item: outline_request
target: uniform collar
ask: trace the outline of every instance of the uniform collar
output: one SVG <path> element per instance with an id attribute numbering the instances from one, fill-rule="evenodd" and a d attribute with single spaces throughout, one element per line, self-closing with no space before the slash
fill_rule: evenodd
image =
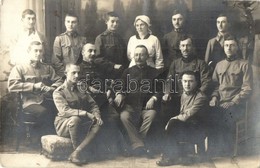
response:
<path id="1" fill-rule="evenodd" d="M 148 33 L 144 38 L 144 39 L 148 39 L 150 35 L 150 33 Z M 137 39 L 141 39 L 138 33 L 137 32 L 136 37 Z"/>
<path id="2" fill-rule="evenodd" d="M 65 34 L 67 34 L 69 36 L 73 37 L 77 37 L 78 35 L 79 34 L 75 31 L 71 32 L 66 31 Z"/>
<path id="3" fill-rule="evenodd" d="M 216 37 L 216 40 L 219 42 L 223 40 L 223 41 L 228 37 L 230 36 L 230 33 L 228 32 L 224 34 L 221 34 L 219 31 Z"/>
<path id="4" fill-rule="evenodd" d="M 77 83 L 72 83 L 68 81 L 67 82 L 67 78 L 64 83 L 64 86 L 68 89 L 73 92 L 74 91 L 77 89 Z"/>
<path id="5" fill-rule="evenodd" d="M 145 69 L 148 65 L 147 64 L 140 66 L 136 65 L 137 68 L 141 69 Z"/>
<path id="6" fill-rule="evenodd" d="M 114 31 L 111 31 L 107 29 L 103 34 L 106 35 L 111 35 L 109 34 L 113 35 L 118 34 Z"/>
<path id="7" fill-rule="evenodd" d="M 192 54 L 190 55 L 186 58 L 182 57 L 184 56 L 181 57 L 183 62 L 187 63 L 190 62 L 195 59 L 195 56 Z"/>
<path id="8" fill-rule="evenodd" d="M 39 61 L 35 64 L 37 65 L 33 65 L 33 64 L 30 60 L 29 63 L 32 67 L 36 69 L 40 69 L 41 65 L 41 61 Z"/>
<path id="9" fill-rule="evenodd" d="M 183 32 L 183 29 L 181 28 L 175 28 L 172 30 L 178 33 L 179 33 Z"/>
<path id="10" fill-rule="evenodd" d="M 238 58 L 237 55 L 233 55 L 235 56 L 232 56 L 229 58 L 226 57 L 226 60 L 229 62 L 231 62 L 237 59 Z"/>
<path id="11" fill-rule="evenodd" d="M 195 88 L 193 91 L 189 92 L 183 91 L 184 94 L 188 96 L 193 95 L 199 90 Z"/>

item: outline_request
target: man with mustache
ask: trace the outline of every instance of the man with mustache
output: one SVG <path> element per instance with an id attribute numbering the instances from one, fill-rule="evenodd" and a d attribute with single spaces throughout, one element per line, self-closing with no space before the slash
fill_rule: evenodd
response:
<path id="1" fill-rule="evenodd" d="M 184 29 L 185 21 L 185 17 L 184 13 L 176 9 L 175 11 L 174 9 L 172 16 L 172 20 L 173 30 L 170 32 L 164 35 L 162 42 L 162 44 L 164 59 L 165 68 L 168 70 L 172 62 L 173 61 L 181 57 L 181 53 L 179 47 L 179 42 L 182 37 L 187 34 L 186 30 Z"/>
<path id="2" fill-rule="evenodd" d="M 199 88 L 202 92 L 207 93 L 208 90 L 210 85 L 211 79 L 209 72 L 208 66 L 206 65 L 205 61 L 198 59 L 194 52 L 193 41 L 193 39 L 189 36 L 185 36 L 180 39 L 179 48 L 180 48 L 182 57 L 175 60 L 172 63 L 169 70 L 168 76 L 167 78 L 169 79 L 166 86 L 166 92 L 163 97 L 163 101 L 167 103 L 167 101 L 172 108 L 171 111 L 175 115 L 177 115 L 179 111 L 180 105 L 180 96 L 182 93 L 182 86 L 180 83 L 179 76 L 182 72 L 187 71 L 192 71 L 200 73 L 201 87 Z M 172 114 L 167 113 L 164 119 L 164 122 L 167 121 Z M 171 101 L 171 103 L 168 102 Z M 169 80 L 172 79 L 174 80 Z"/>
<path id="3" fill-rule="evenodd" d="M 123 89 L 117 92 L 114 101 L 116 105 L 120 111 L 120 118 L 126 131 L 129 138 L 132 149 L 132 153 L 137 156 L 144 155 L 151 156 L 151 151 L 148 149 L 146 149 L 147 145 L 145 140 L 148 132 L 155 118 L 156 114 L 156 105 L 160 96 L 160 89 L 159 85 L 155 85 L 155 81 L 158 77 L 159 71 L 156 69 L 147 65 L 147 61 L 149 54 L 147 48 L 143 45 L 137 45 L 134 52 L 134 57 L 136 65 L 126 69 L 122 76 L 123 85 L 124 85 Z M 135 81 L 131 83 L 126 81 Z M 143 84 L 149 82 L 146 86 Z M 141 121 L 141 126 L 139 125 Z"/>
<path id="4" fill-rule="evenodd" d="M 105 149 L 113 153 L 120 152 L 120 146 L 121 147 L 119 143 L 123 142 L 121 139 L 122 135 L 120 134 L 119 127 L 119 114 L 116 110 L 113 103 L 113 99 L 114 95 L 111 86 L 113 80 L 108 78 L 114 73 L 115 69 L 108 65 L 109 64 L 102 56 L 101 58 L 96 55 L 96 46 L 92 43 L 88 43 L 84 45 L 82 50 L 83 60 L 80 65 L 80 80 L 84 81 L 81 86 L 82 86 L 82 90 L 88 92 L 93 98 L 96 102 L 100 109 L 102 118 L 104 120 L 104 124 L 102 133 L 103 137 L 109 139 L 104 143 L 107 148 Z M 100 85 L 97 85 L 97 82 L 100 82 Z"/>

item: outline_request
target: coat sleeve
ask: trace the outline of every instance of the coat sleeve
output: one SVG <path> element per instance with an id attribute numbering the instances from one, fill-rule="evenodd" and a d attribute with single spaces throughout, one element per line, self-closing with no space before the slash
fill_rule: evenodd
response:
<path id="1" fill-rule="evenodd" d="M 217 71 L 218 67 L 218 63 L 213 73 L 212 78 L 212 85 L 214 89 L 213 88 L 213 92 L 211 96 L 212 97 L 217 97 L 218 101 L 220 97 L 219 92 L 219 80 Z"/>
<path id="2" fill-rule="evenodd" d="M 56 106 L 59 113 L 59 116 L 69 118 L 67 117 L 76 116 L 84 116 L 86 113 L 86 111 L 78 109 L 71 108 L 69 105 L 68 101 L 67 101 L 65 96 L 63 92 L 61 90 L 57 89 L 53 92 L 53 96 L 54 102 Z"/>
<path id="3" fill-rule="evenodd" d="M 62 76 L 60 77 L 64 76 L 65 67 L 63 63 L 62 49 L 61 46 L 61 39 L 58 35 L 55 39 L 53 46 L 53 52 L 52 61 L 53 67 L 55 70 L 57 75 Z"/>
<path id="4" fill-rule="evenodd" d="M 179 82 L 174 80 L 178 80 L 175 78 L 175 61 L 173 61 L 170 66 L 166 81 L 166 86 L 165 90 L 166 94 L 168 94 L 173 90 L 171 89 L 176 89 L 172 87 L 175 86 L 175 83 Z"/>
<path id="5" fill-rule="evenodd" d="M 26 82 L 24 81 L 24 77 L 22 73 L 22 67 L 18 65 L 12 69 L 8 79 L 8 88 L 10 92 L 33 92 L 34 90 L 34 83 L 30 82 Z"/>
<path id="6" fill-rule="evenodd" d="M 208 64 L 210 61 L 210 54 L 212 53 L 212 49 L 210 39 L 207 44 L 207 46 L 205 54 L 205 62 Z"/>
<path id="7" fill-rule="evenodd" d="M 96 118 L 100 118 L 101 116 L 100 115 L 100 111 L 98 106 L 92 97 L 88 94 L 87 95 L 87 100 L 90 105 L 90 113 L 92 113 Z"/>
<path id="8" fill-rule="evenodd" d="M 209 69 L 207 64 L 203 61 L 201 64 L 200 72 L 201 80 L 201 85 L 200 90 L 205 93 L 207 93 L 207 92 L 209 89 L 211 83 L 211 79 Z"/>
<path id="9" fill-rule="evenodd" d="M 63 84 L 63 82 L 64 82 L 62 78 L 56 74 L 55 70 L 50 66 L 50 70 L 51 80 L 53 83 L 51 86 L 56 88 Z"/>
<path id="10" fill-rule="evenodd" d="M 236 102 L 234 103 L 238 104 L 243 100 L 248 98 L 252 91 L 252 71 L 251 66 L 247 63 L 242 66 L 243 76 L 243 81 L 240 92 L 232 99 L 232 102 Z"/>
<path id="11" fill-rule="evenodd" d="M 182 113 L 178 115 L 177 118 L 183 121 L 186 121 L 190 119 L 195 115 L 200 112 L 204 110 L 202 109 L 205 108 L 207 104 L 207 100 L 206 96 L 198 96 L 194 101 L 192 106 L 189 108 L 188 108 L 181 112 Z"/>
<path id="12" fill-rule="evenodd" d="M 127 49 L 127 57 L 130 62 L 132 59 L 133 52 L 132 54 L 133 51 L 132 50 L 134 44 L 133 43 L 133 36 L 131 37 L 130 38 L 128 42 Z"/>
<path id="13" fill-rule="evenodd" d="M 160 69 L 164 68 L 164 63 L 162 51 L 160 43 L 161 42 L 157 39 L 159 38 L 156 38 L 155 43 L 156 56 L 155 61 L 155 67 L 156 69 Z"/>
<path id="14" fill-rule="evenodd" d="M 101 55 L 101 51 L 102 43 L 101 35 L 100 35 L 96 37 L 95 42 L 96 51 L 96 55 L 99 56 Z"/>

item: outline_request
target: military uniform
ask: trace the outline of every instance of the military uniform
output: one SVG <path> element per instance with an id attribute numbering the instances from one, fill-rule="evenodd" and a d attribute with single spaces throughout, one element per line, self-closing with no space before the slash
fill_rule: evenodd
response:
<path id="1" fill-rule="evenodd" d="M 21 92 L 22 96 L 23 106 L 24 110 L 30 113 L 35 116 L 38 120 L 39 125 L 45 126 L 49 126 L 53 125 L 54 118 L 56 110 L 52 100 L 48 101 L 47 97 L 50 98 L 50 93 L 43 93 L 40 89 L 38 90 L 34 89 L 34 84 L 39 83 L 56 88 L 62 84 L 62 81 L 60 77 L 56 75 L 54 70 L 51 66 L 46 64 L 40 63 L 38 67 L 33 67 L 30 63 L 26 64 L 16 65 L 12 70 L 9 76 L 8 83 L 8 88 L 10 92 Z"/>
<path id="2" fill-rule="evenodd" d="M 74 149 L 81 143 L 80 139 L 80 135 L 85 136 L 89 139 L 89 142 L 95 137 L 100 128 L 98 124 L 92 121 L 89 117 L 85 116 L 85 112 L 94 114 L 95 118 L 100 118 L 100 112 L 98 107 L 95 102 L 90 95 L 85 92 L 78 89 L 76 85 L 69 84 L 66 80 L 60 87 L 55 90 L 53 94 L 54 102 L 58 110 L 58 113 L 55 119 L 54 126 L 55 124 L 56 131 L 59 136 L 70 137 L 73 143 Z"/>
<path id="3" fill-rule="evenodd" d="M 232 35 L 229 33 L 225 34 L 224 36 L 219 33 L 217 33 L 219 34 L 215 37 L 209 40 L 207 46 L 205 54 L 205 62 L 208 64 L 210 64 L 211 71 L 211 75 L 212 74 L 214 70 L 217 63 L 226 58 L 226 56 L 224 52 L 224 40 Z"/>
<path id="4" fill-rule="evenodd" d="M 56 72 L 59 76 L 64 76 L 65 66 L 68 63 L 76 63 L 79 59 L 82 48 L 86 42 L 86 38 L 82 36 L 81 36 L 76 32 L 71 33 L 67 32 L 65 32 L 56 37 L 54 42 L 53 49 L 53 55 L 52 60 L 53 66 Z"/>
<path id="5" fill-rule="evenodd" d="M 124 141 L 120 132 L 119 125 L 120 120 L 119 118 L 119 114 L 112 104 L 109 103 L 108 98 L 112 99 L 114 96 L 113 92 L 111 90 L 111 81 L 107 80 L 113 73 L 114 69 L 107 66 L 105 65 L 109 62 L 103 60 L 103 58 L 98 58 L 92 63 L 91 63 L 84 61 L 80 64 L 80 76 L 81 80 L 87 80 L 85 81 L 87 82 L 82 85 L 86 84 L 85 90 L 89 92 L 93 98 L 97 103 L 100 109 L 101 113 L 102 119 L 104 122 L 103 130 L 100 136 L 104 136 L 102 137 L 110 139 L 104 143 L 107 147 L 106 149 L 102 149 L 104 152 L 104 150 L 108 150 L 111 152 L 117 152 L 118 149 L 119 151 L 121 146 L 119 144 L 121 142 L 123 146 Z M 96 93 L 90 89 L 88 88 L 91 87 L 98 90 L 101 93 Z M 109 89 L 112 93 L 107 97 L 106 91 Z M 102 86 L 96 85 L 95 81 L 100 81 Z"/>
<path id="6" fill-rule="evenodd" d="M 182 93 L 182 87 L 180 82 L 179 81 L 179 75 L 180 75 L 185 71 L 191 71 L 198 72 L 200 75 L 201 85 L 200 90 L 205 93 L 206 92 L 208 91 L 210 85 L 211 79 L 209 72 L 208 66 L 207 65 L 204 61 L 197 58 L 193 55 L 190 55 L 189 58 L 186 59 L 182 57 L 183 58 L 178 58 L 177 60 L 173 61 L 170 67 L 168 75 L 168 78 L 175 78 L 176 74 L 178 77 L 176 78 L 178 81 L 178 90 L 174 90 L 177 92 L 175 93 Z M 169 88 L 169 86 L 166 87 Z"/>
<path id="7" fill-rule="evenodd" d="M 212 134 L 209 139 L 210 141 L 212 136 L 213 149 L 216 144 L 219 145 L 227 145 L 222 148 L 228 150 L 224 152 L 230 152 L 234 150 L 230 148 L 233 146 L 235 134 L 236 121 L 243 117 L 245 112 L 245 103 L 248 98 L 252 92 L 252 72 L 251 67 L 246 60 L 241 59 L 236 57 L 227 58 L 217 63 L 215 70 L 214 70 L 212 79 L 215 85 L 214 91 L 211 96 L 217 97 L 218 101 L 219 101 L 218 106 L 212 108 L 211 118 L 214 118 L 211 121 Z M 227 109 L 222 108 L 221 105 L 227 102 L 231 102 L 236 103 Z M 223 140 L 223 142 L 214 142 L 218 140 Z M 225 130 L 224 132 L 219 130 Z M 216 150 L 218 147 L 216 145 Z M 217 138 L 214 136 L 218 136 Z"/>
<path id="8" fill-rule="evenodd" d="M 190 55 L 188 59 L 182 57 L 177 59 L 173 61 L 170 67 L 167 78 L 168 80 L 166 84 L 166 93 L 171 93 L 172 97 L 171 101 L 170 102 L 166 102 L 162 104 L 162 113 L 163 121 L 164 123 L 169 120 L 169 118 L 172 114 L 177 115 L 178 115 L 180 108 L 180 94 L 181 96 L 183 90 L 180 78 L 180 75 L 185 71 L 192 71 L 197 72 L 200 76 L 201 85 L 200 90 L 205 93 L 208 93 L 211 82 L 211 79 L 208 67 L 206 63 L 204 61 L 197 58 L 193 55 Z"/>
<path id="9" fill-rule="evenodd" d="M 176 29 L 178 30 L 173 29 L 170 33 L 165 34 L 162 41 L 162 47 L 164 58 L 164 60 L 165 68 L 169 68 L 172 62 L 172 61 L 176 60 L 176 59 L 181 57 L 181 53 L 179 47 L 179 43 L 182 38 L 183 37 L 188 34 L 182 29 Z"/>
<path id="10" fill-rule="evenodd" d="M 126 49 L 126 45 L 124 41 L 120 35 L 118 33 L 109 31 L 110 30 L 106 30 L 106 31 L 97 36 L 95 41 L 95 45 L 97 49 L 97 56 L 102 57 L 106 60 L 113 64 L 119 64 L 123 66 L 123 69 L 119 69 L 118 75 L 117 78 L 120 77 L 124 69 L 128 67 L 129 62 L 127 58 Z"/>
<path id="11" fill-rule="evenodd" d="M 201 143 L 204 145 L 205 132 L 205 128 L 204 124 L 203 119 L 205 115 L 205 110 L 208 105 L 208 101 L 206 95 L 202 92 L 198 90 L 194 90 L 192 93 L 188 93 L 184 92 L 181 97 L 181 106 L 179 114 L 174 119 L 170 119 L 167 124 L 165 128 L 165 133 L 166 143 L 164 146 L 163 156 L 170 159 L 177 159 L 182 152 L 179 142 L 187 142 L 185 141 L 196 143 L 196 144 Z"/>

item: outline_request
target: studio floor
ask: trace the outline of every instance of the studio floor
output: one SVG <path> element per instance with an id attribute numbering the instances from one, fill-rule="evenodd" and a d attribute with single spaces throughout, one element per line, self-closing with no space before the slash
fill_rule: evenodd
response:
<path id="1" fill-rule="evenodd" d="M 119 156 L 111 160 L 106 160 L 94 162 L 91 162 L 87 164 L 82 166 L 78 166 L 73 164 L 68 161 L 52 161 L 44 156 L 37 153 L 26 153 L 21 152 L 17 153 L 0 153 L 0 162 L 2 167 L 11 168 L 16 168 L 14 167 L 21 168 L 39 167 L 62 168 L 78 167 L 97 168 L 152 168 L 159 167 L 155 164 L 159 157 L 159 156 L 152 159 L 145 158 L 129 157 L 123 157 Z M 260 155 L 253 155 L 251 156 L 239 156 L 235 158 L 225 157 L 219 157 L 213 158 L 206 162 L 202 163 L 195 163 L 188 166 L 178 165 L 168 166 L 171 168 L 184 168 L 188 167 L 195 168 L 258 168 L 260 165 Z"/>
<path id="2" fill-rule="evenodd" d="M 17 153 L 14 149 L 14 146 L 6 145 L 2 145 L 2 150 L 0 153 L 0 167 L 9 168 L 35 168 L 39 167 L 54 168 L 72 168 L 76 167 L 97 168 L 153 168 L 160 167 L 156 165 L 156 161 L 161 157 L 158 153 L 154 158 L 138 157 L 132 157 L 116 156 L 112 158 L 108 158 L 90 162 L 87 164 L 80 166 L 75 165 L 66 160 L 62 161 L 53 161 L 40 154 L 40 147 L 34 148 L 23 145 L 21 145 L 19 150 Z M 177 165 L 169 166 L 169 168 L 184 168 L 188 167 L 195 168 L 260 168 L 260 157 L 259 146 L 257 145 L 254 146 L 254 141 L 250 141 L 248 146 L 243 148 L 249 152 L 243 153 L 245 152 L 240 153 L 237 157 L 233 158 L 229 156 L 221 157 L 212 157 L 206 161 L 202 162 L 197 161 L 190 165 Z M 196 160 L 196 157 L 189 156 L 192 158 Z"/>

